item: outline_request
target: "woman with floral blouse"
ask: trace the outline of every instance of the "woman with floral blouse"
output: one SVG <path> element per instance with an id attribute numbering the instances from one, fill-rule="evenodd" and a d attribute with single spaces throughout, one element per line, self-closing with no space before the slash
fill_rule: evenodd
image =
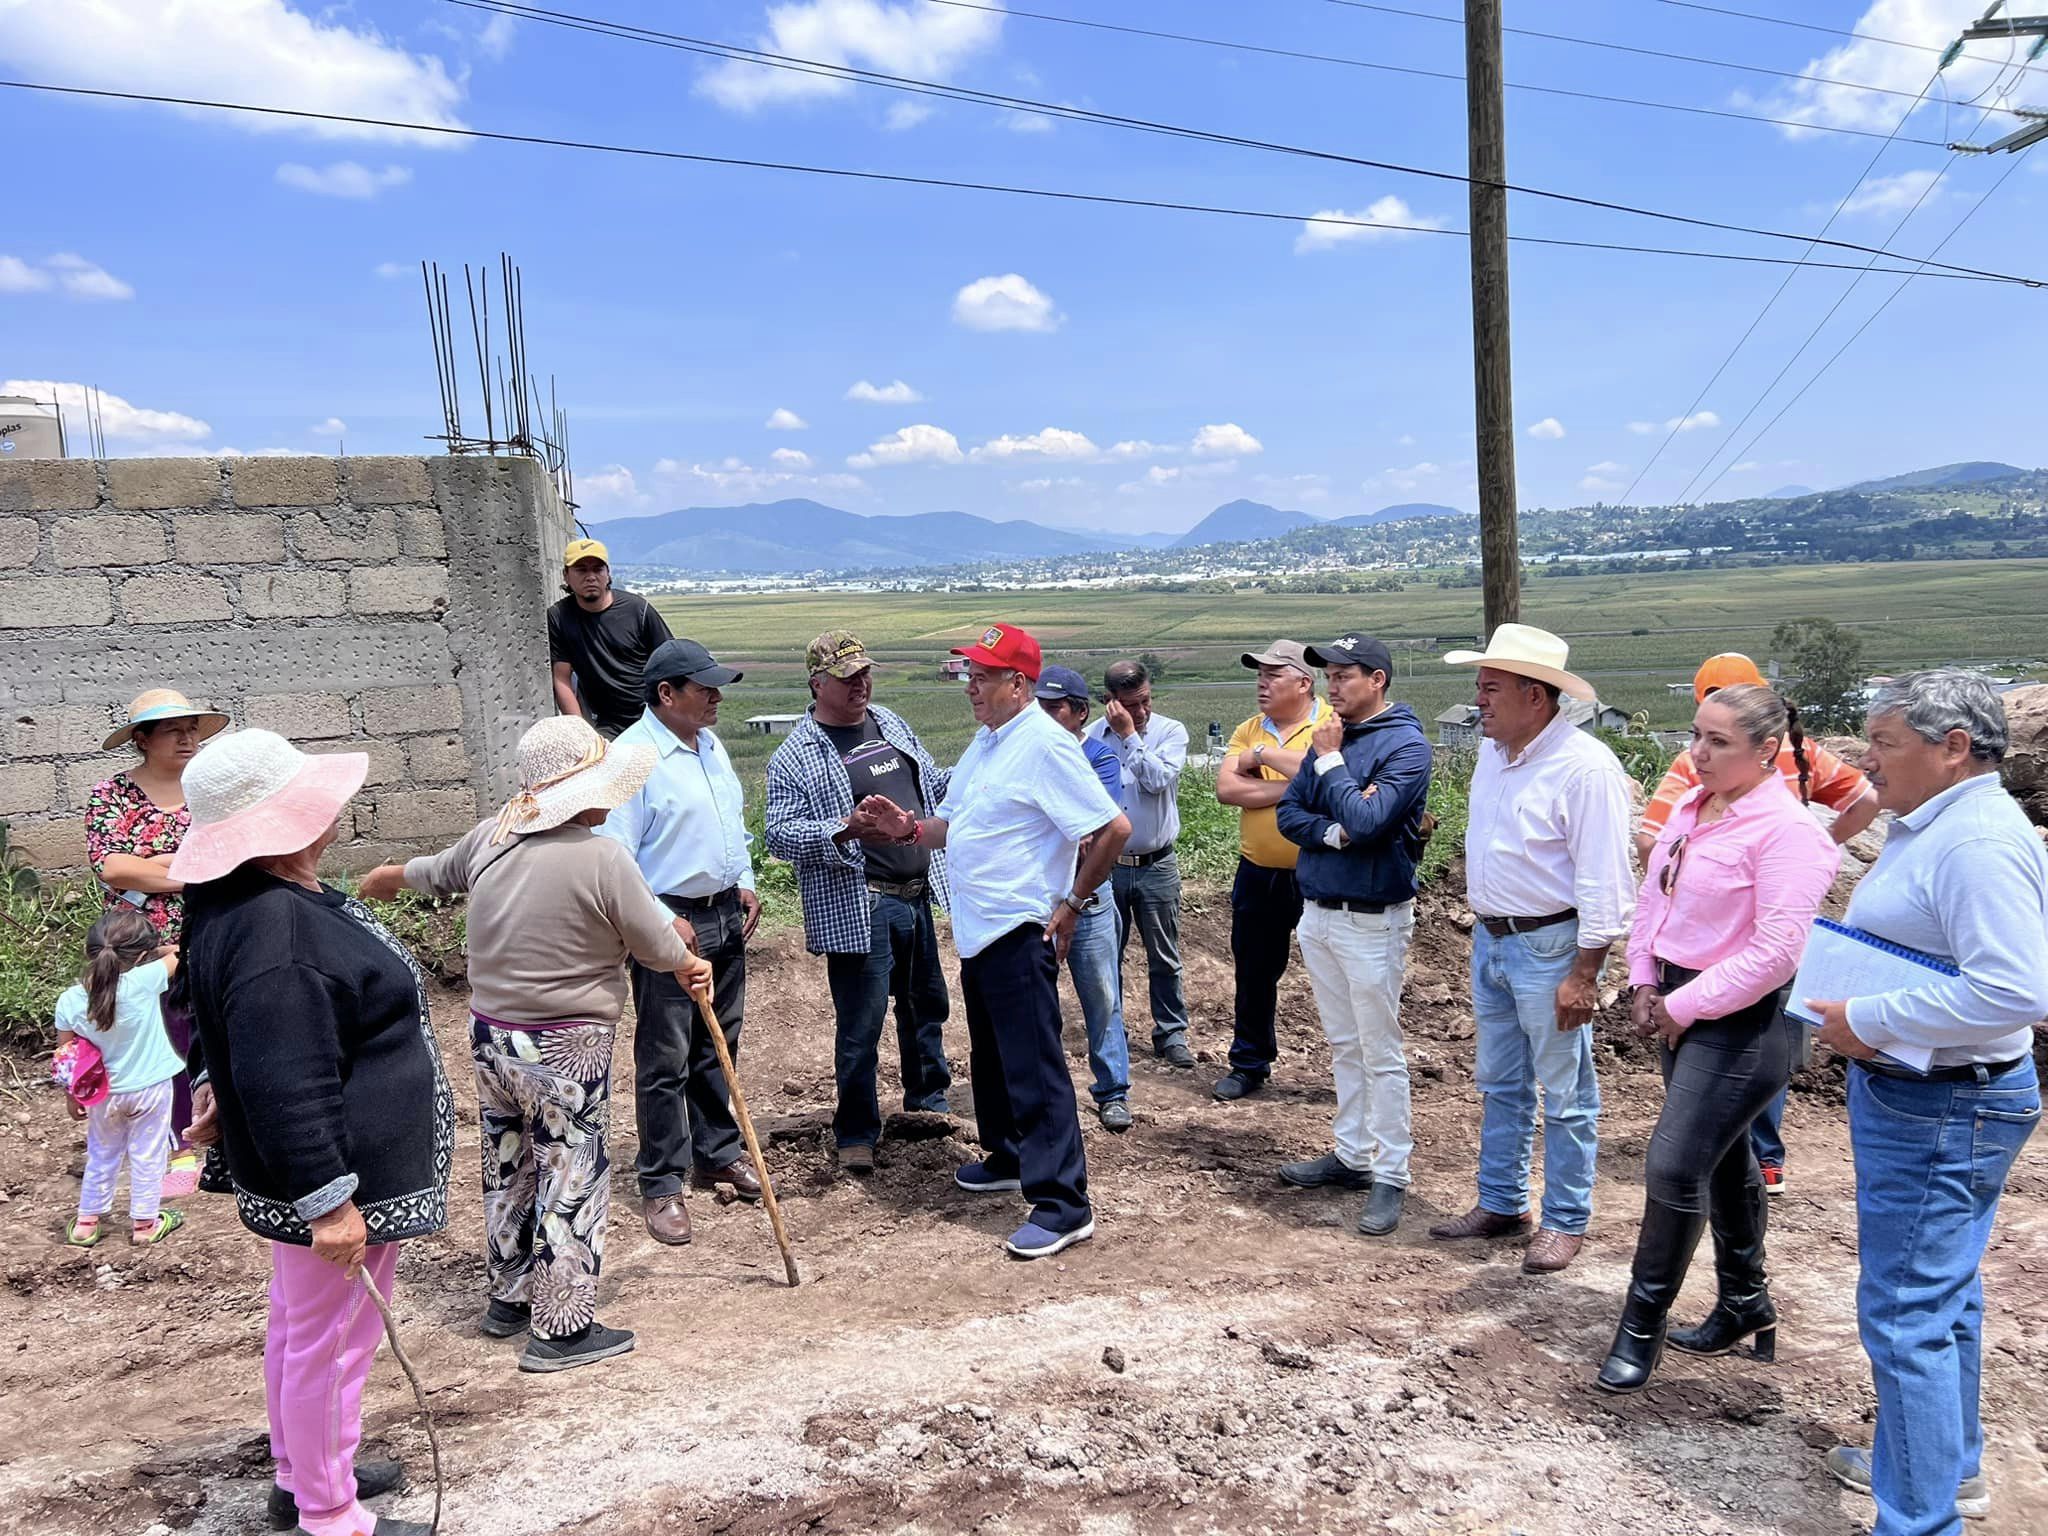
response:
<path id="1" fill-rule="evenodd" d="M 87 850 L 108 907 L 131 905 L 148 919 L 163 944 L 176 945 L 183 927 L 183 884 L 170 876 L 169 865 L 190 825 L 181 776 L 202 742 L 228 725 L 226 714 L 199 709 L 174 689 L 156 689 L 141 694 L 129 705 L 128 722 L 101 743 L 104 752 L 132 743 L 141 756 L 137 765 L 93 786 L 85 818 Z M 182 1136 L 191 1119 L 190 1085 L 182 1071 L 174 1081 L 172 1127 L 176 1148 L 162 1188 L 167 1197 L 192 1194 L 200 1178 L 197 1156 Z M 192 1024 L 180 990 L 164 999 L 164 1023 L 172 1045 L 182 1060 L 190 1045 Z"/>

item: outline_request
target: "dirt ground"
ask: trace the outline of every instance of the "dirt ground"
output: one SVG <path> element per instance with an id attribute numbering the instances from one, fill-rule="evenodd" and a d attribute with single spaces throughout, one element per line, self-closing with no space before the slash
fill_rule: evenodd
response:
<path id="1" fill-rule="evenodd" d="M 1297 963 L 1282 993 L 1283 1062 L 1269 1092 L 1234 1106 L 1209 1099 L 1230 1036 L 1227 912 L 1218 896 L 1190 890 L 1186 943 L 1199 1070 L 1176 1074 L 1153 1061 L 1135 1028 L 1134 1130 L 1113 1138 L 1083 1114 L 1099 1236 L 1055 1261 L 1016 1264 L 998 1248 L 1022 1206 L 955 1190 L 949 1170 L 975 1153 L 971 1120 L 898 1119 L 870 1183 L 836 1178 L 830 1157 L 831 1019 L 821 964 L 783 933 L 755 952 L 742 1074 L 764 1127 L 805 1283 L 787 1290 L 763 1213 L 693 1194 L 696 1242 L 676 1251 L 647 1240 L 636 1215 L 630 1102 L 615 1106 L 613 1195 L 601 1315 L 640 1334 L 633 1356 L 559 1377 L 518 1375 L 514 1343 L 484 1340 L 475 1122 L 460 995 L 441 993 L 435 1015 L 463 1114 L 451 1226 L 403 1254 L 397 1311 L 441 1429 L 451 1536 L 782 1532 L 1225 1533 L 1341 1531 L 1602 1536 L 1624 1533 L 1849 1533 L 1872 1514 L 1822 1471 L 1823 1447 L 1868 1440 L 1873 1399 L 1854 1327 L 1855 1239 L 1839 1069 L 1807 1074 L 1787 1116 L 1791 1187 L 1772 1207 L 1771 1267 L 1783 1319 L 1777 1365 L 1670 1355 L 1649 1393 L 1613 1401 L 1590 1386 L 1617 1317 L 1640 1210 L 1642 1153 L 1661 1098 L 1651 1056 L 1604 1018 L 1600 1056 L 1605 1106 L 1596 1222 L 1585 1255 L 1562 1277 L 1524 1277 L 1517 1245 L 1432 1243 L 1425 1228 L 1471 1203 L 1478 1114 L 1456 904 L 1426 899 L 1403 1009 L 1415 1089 L 1416 1181 L 1400 1232 L 1376 1241 L 1354 1231 L 1360 1196 L 1284 1190 L 1274 1165 L 1327 1150 L 1333 1096 L 1313 1003 Z M 0 1533 L 224 1533 L 260 1530 L 268 1472 L 260 1366 L 267 1254 L 218 1197 L 188 1200 L 189 1226 L 159 1250 L 66 1250 L 83 1138 L 38 1086 L 0 1097 L 0 1190 L 10 1234 L 0 1312 L 0 1382 L 8 1425 L 0 1463 Z M 1985 1268 L 1989 1307 L 1983 1395 L 1994 1511 L 1982 1536 L 2048 1530 L 2048 1148 L 2037 1140 L 2016 1168 Z M 405 1457 L 416 1483 L 389 1512 L 426 1519 L 428 1451 L 408 1388 L 387 1353 L 364 1401 L 369 1438 Z M 1703 1249 L 1679 1312 L 1690 1321 L 1711 1303 L 1711 1265 Z M 964 1026 L 954 1024 L 955 1111 L 966 1111 Z M 1070 997 L 1070 1061 L 1085 1100 L 1086 1061 Z M 1141 966 L 1132 966 L 1130 1002 L 1143 1020 Z"/>

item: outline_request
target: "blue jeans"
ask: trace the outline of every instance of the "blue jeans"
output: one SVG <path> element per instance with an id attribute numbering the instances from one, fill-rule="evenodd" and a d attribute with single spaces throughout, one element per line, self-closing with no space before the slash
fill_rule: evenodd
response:
<path id="1" fill-rule="evenodd" d="M 1185 1039 L 1189 1018 L 1183 996 L 1179 936 L 1182 884 L 1176 857 L 1171 854 L 1148 866 L 1114 865 L 1111 882 L 1119 924 L 1119 959 L 1134 927 L 1140 935 L 1147 958 L 1149 1002 L 1153 1022 L 1152 1041 L 1156 1052 Z"/>
<path id="2" fill-rule="evenodd" d="M 1066 961 L 1084 1015 L 1093 1079 L 1091 1094 L 1098 1106 L 1127 1097 L 1129 1088 L 1129 1051 L 1123 1016 L 1119 968 L 1117 914 L 1110 900 L 1098 894 L 1076 921 Z"/>
<path id="3" fill-rule="evenodd" d="M 1759 1163 L 1783 1166 L 1785 1159 L 1785 1150 L 1782 1138 L 1782 1120 L 1790 1089 L 1781 1089 L 1753 1122 L 1750 1128 L 1750 1139 L 1753 1150 Z"/>
<path id="4" fill-rule="evenodd" d="M 1983 1295 L 1979 1267 L 2010 1166 L 2040 1120 L 2042 1103 L 2035 1067 L 2029 1057 L 1997 1077 L 1958 1082 L 1909 1081 L 1850 1066 L 1848 1106 L 1856 1182 L 1861 1275 L 1858 1291 L 1859 1332 L 1871 1364 L 1878 1405 L 1871 1467 L 1878 1514 L 1872 1536 L 1954 1536 L 1963 1529 L 1954 1502 L 1959 1483 L 1981 1472 L 1982 1432 L 1979 1411 Z"/>
<path id="5" fill-rule="evenodd" d="M 1577 924 L 1566 922 L 1496 940 L 1482 925 L 1475 927 L 1471 977 L 1476 1035 L 1475 1085 L 1484 1098 L 1478 1178 L 1479 1206 L 1500 1215 L 1519 1215 L 1527 1210 L 1540 1085 L 1544 1123 L 1544 1187 L 1541 1226 L 1566 1234 L 1583 1234 L 1589 1225 L 1596 1168 L 1599 1089 L 1592 1057 L 1590 1024 L 1564 1033 L 1556 1027 L 1555 994 L 1577 957 Z"/>
<path id="6" fill-rule="evenodd" d="M 836 1016 L 835 1069 L 837 1092 L 834 1132 L 836 1146 L 876 1145 L 882 1126 L 876 1084 L 878 1043 L 893 995 L 905 1109 L 945 1111 L 950 1075 L 942 1035 L 950 1004 L 940 959 L 930 899 L 907 900 L 878 893 L 872 896 L 870 949 L 864 954 L 828 954 L 827 976 Z"/>

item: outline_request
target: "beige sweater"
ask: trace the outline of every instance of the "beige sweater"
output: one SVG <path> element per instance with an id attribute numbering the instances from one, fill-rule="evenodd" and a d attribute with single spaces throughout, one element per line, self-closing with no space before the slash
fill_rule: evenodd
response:
<path id="1" fill-rule="evenodd" d="M 625 847 L 582 826 L 569 825 L 512 839 L 510 845 L 490 846 L 495 821 L 487 819 L 442 853 L 408 860 L 403 878 L 407 887 L 443 898 L 468 891 L 467 938 L 473 1005 L 479 1013 L 508 1023 L 539 1024 L 566 1021 L 618 1023 L 628 994 L 624 962 L 629 956 L 651 969 L 673 970 L 685 964 L 689 953 L 673 926 L 673 916 L 654 895 Z"/>

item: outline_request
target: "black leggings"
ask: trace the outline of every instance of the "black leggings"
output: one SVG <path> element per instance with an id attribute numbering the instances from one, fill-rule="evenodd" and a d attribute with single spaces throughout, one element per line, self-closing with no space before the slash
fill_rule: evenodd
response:
<path id="1" fill-rule="evenodd" d="M 1780 1012 L 1781 993 L 1774 993 L 1758 1003 L 1723 1018 L 1698 1020 L 1682 1034 L 1676 1050 L 1666 1047 L 1661 1055 L 1667 1096 L 1649 1145 L 1645 1177 L 1649 1199 L 1686 1213 L 1705 1214 L 1713 1206 L 1728 1210 L 1762 1179 L 1747 1131 L 1754 1118 L 1789 1082 L 1800 1022 Z M 1682 983 L 1690 974 L 1666 965 L 1664 991 Z"/>

